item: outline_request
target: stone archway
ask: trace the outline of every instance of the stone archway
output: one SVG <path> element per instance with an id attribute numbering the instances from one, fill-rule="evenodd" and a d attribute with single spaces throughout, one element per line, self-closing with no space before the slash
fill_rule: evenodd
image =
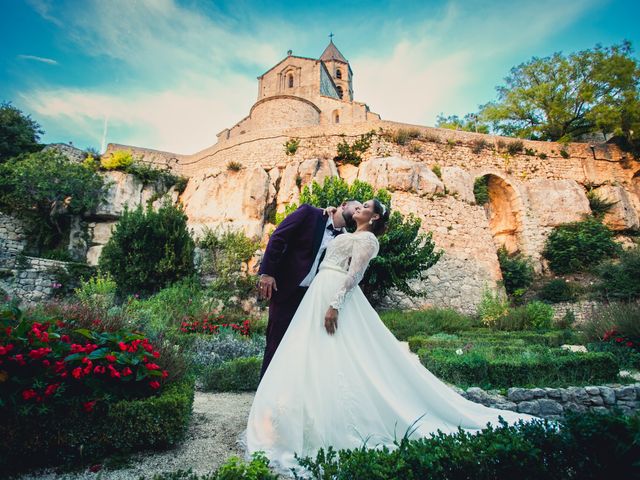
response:
<path id="1" fill-rule="evenodd" d="M 485 211 L 489 222 L 489 226 L 495 243 L 497 248 L 504 246 L 510 254 L 521 250 L 522 221 L 521 216 L 522 209 L 520 200 L 515 190 L 509 183 L 499 176 L 494 174 L 487 174 L 483 176 L 486 183 L 488 194 L 488 200 L 484 205 Z"/>

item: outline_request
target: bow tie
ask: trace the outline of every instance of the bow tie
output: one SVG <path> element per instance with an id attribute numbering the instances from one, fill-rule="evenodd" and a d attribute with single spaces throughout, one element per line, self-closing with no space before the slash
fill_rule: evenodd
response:
<path id="1" fill-rule="evenodd" d="M 325 228 L 330 231 L 334 237 L 342 233 L 342 230 L 336 229 L 330 224 Z"/>

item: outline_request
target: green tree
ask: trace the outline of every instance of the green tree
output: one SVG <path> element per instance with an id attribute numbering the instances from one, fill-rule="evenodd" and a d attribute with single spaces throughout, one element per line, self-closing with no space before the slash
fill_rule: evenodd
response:
<path id="1" fill-rule="evenodd" d="M 59 247 L 67 239 L 70 216 L 81 214 L 96 207 L 103 196 L 104 184 L 102 177 L 95 172 L 79 164 L 69 160 L 66 156 L 54 151 L 32 153 L 12 158 L 0 165 L 0 209 L 23 220 L 26 224 L 32 245 L 38 252 Z"/>
<path id="2" fill-rule="evenodd" d="M 596 266 L 599 262 L 618 255 L 621 250 L 620 245 L 614 241 L 614 234 L 608 227 L 595 218 L 587 216 L 581 221 L 562 224 L 554 228 L 547 238 L 542 254 L 547 259 L 552 270 L 557 273 L 562 274 L 588 270 Z"/>
<path id="3" fill-rule="evenodd" d="M 3 102 L 0 106 L 0 164 L 10 158 L 23 153 L 33 153 L 41 148 L 38 142 L 40 137 L 44 132 L 38 123 L 8 102 Z"/>
<path id="4" fill-rule="evenodd" d="M 473 132 L 488 134 L 490 129 L 488 125 L 483 120 L 479 114 L 470 113 L 465 115 L 462 119 L 456 115 L 445 116 L 442 114 L 438 115 L 436 122 L 436 127 Z"/>
<path id="5" fill-rule="evenodd" d="M 125 210 L 115 227 L 112 236 L 104 248 L 99 260 L 99 267 L 102 272 L 109 273 L 117 283 L 119 294 L 130 294 L 137 293 L 148 294 L 156 292 L 169 284 L 194 273 L 194 265 L 193 261 L 195 244 L 187 229 L 187 217 L 181 207 L 176 207 L 166 201 L 156 212 L 149 204 L 145 211 L 141 205 L 134 211 Z"/>
<path id="6" fill-rule="evenodd" d="M 640 133 L 637 128 L 632 136 L 631 132 L 640 120 L 640 108 L 638 87 L 640 83 L 640 66 L 632 54 L 631 43 L 626 42 L 610 47 L 598 46 L 565 56 L 561 53 L 556 53 L 549 57 L 541 58 L 534 57 L 529 61 L 513 68 L 505 80 L 505 85 L 497 87 L 498 99 L 481 107 L 481 115 L 484 120 L 491 123 L 494 130 L 505 135 L 546 140 L 571 140 L 583 134 L 600 131 L 605 134 L 614 133 L 632 140 Z"/>
<path id="7" fill-rule="evenodd" d="M 436 251 L 431 233 L 426 234 L 420 231 L 421 220 L 412 215 L 405 216 L 394 210 L 390 216 L 386 233 L 379 238 L 380 250 L 377 257 L 372 260 L 361 283 L 362 290 L 373 304 L 379 304 L 392 289 L 396 289 L 410 296 L 420 295 L 409 285 L 409 281 L 423 278 L 424 273 L 437 262 L 442 255 L 442 251 Z M 385 189 L 375 190 L 370 184 L 356 180 L 351 185 L 336 176 L 325 180 L 322 186 L 314 181 L 311 186 L 304 186 L 299 203 L 306 203 L 322 208 L 338 205 L 349 198 L 363 202 L 372 198 L 377 198 L 389 207 L 391 203 L 391 196 Z M 294 211 L 297 205 L 290 205 L 287 211 Z"/>

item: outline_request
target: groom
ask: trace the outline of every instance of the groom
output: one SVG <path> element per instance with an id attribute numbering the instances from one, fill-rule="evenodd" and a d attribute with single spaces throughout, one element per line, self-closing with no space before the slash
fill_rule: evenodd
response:
<path id="1" fill-rule="evenodd" d="M 260 297 L 270 300 L 269 307 L 269 317 L 266 335 L 267 340 L 261 372 L 261 379 L 264 374 L 301 301 L 316 273 L 327 246 L 336 235 L 345 232 L 344 227 L 353 223 L 352 216 L 361 203 L 355 200 L 349 200 L 344 202 L 331 214 L 305 203 L 284 219 L 272 234 L 265 251 L 259 270 L 260 279 L 258 285 Z"/>

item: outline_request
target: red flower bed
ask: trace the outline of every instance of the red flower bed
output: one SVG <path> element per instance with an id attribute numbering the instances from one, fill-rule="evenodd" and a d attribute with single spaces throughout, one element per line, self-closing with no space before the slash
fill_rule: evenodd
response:
<path id="1" fill-rule="evenodd" d="M 640 339 L 624 335 L 615 330 L 610 330 L 605 333 L 603 337 L 603 341 L 613 343 L 619 346 L 623 347 L 627 347 L 632 349 L 640 353 Z"/>
<path id="2" fill-rule="evenodd" d="M 200 319 L 195 319 L 192 317 L 185 317 L 181 323 L 181 332 L 186 333 L 198 333 L 215 334 L 220 333 L 220 330 L 226 328 L 246 336 L 250 335 L 250 320 L 244 320 L 241 324 L 225 322 L 224 314 L 215 316 L 211 315 Z"/>
<path id="3" fill-rule="evenodd" d="M 32 318 L 26 318 L 17 307 L 6 305 L 0 308 L 0 408 L 7 407 L 26 415 L 35 408 L 44 413 L 50 405 L 74 402 L 86 412 L 92 411 L 98 402 L 149 396 L 158 390 L 169 373 L 157 364 L 160 354 L 143 334 L 128 331 L 98 332 L 87 329 L 74 329 L 60 318 L 56 318 L 37 321 Z"/>

